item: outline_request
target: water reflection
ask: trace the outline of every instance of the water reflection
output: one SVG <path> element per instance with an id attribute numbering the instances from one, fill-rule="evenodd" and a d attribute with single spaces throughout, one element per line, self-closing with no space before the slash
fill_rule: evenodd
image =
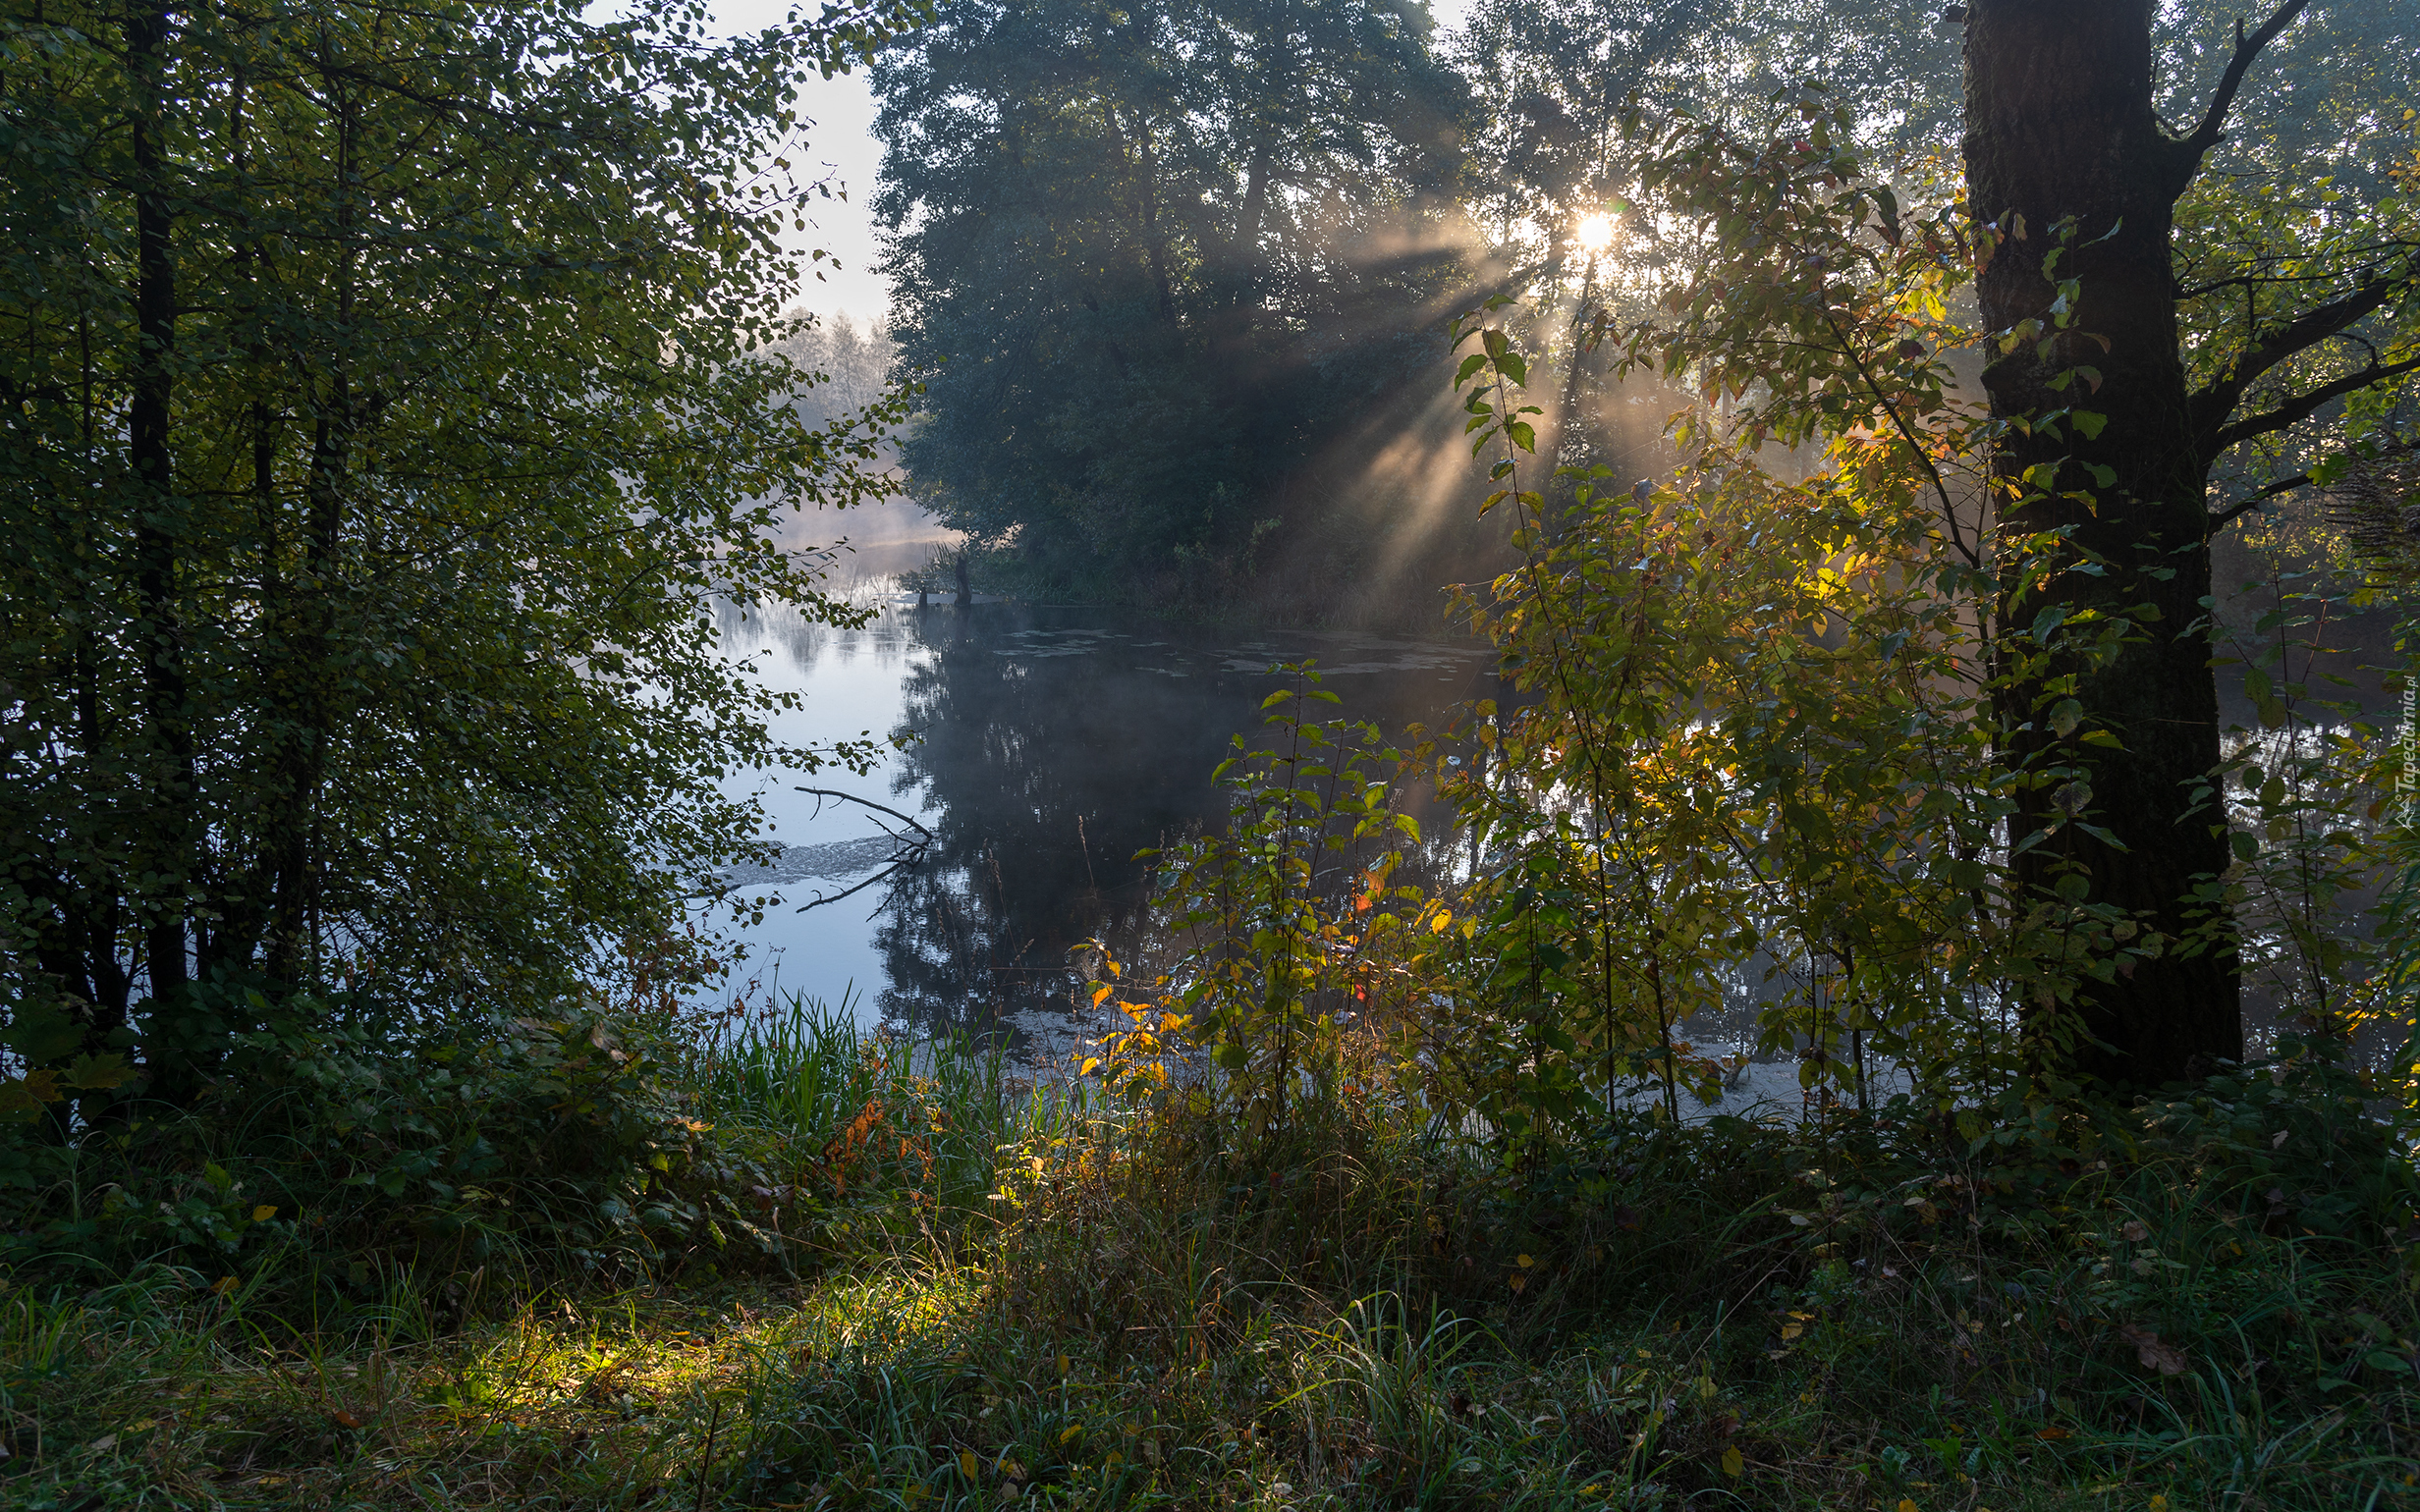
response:
<path id="1" fill-rule="evenodd" d="M 870 625 L 851 631 L 801 623 L 795 616 L 725 616 L 726 645 L 757 660 L 771 686 L 804 694 L 803 708 L 777 721 L 776 736 L 793 744 L 871 733 L 913 737 L 874 775 L 782 773 L 759 787 L 786 852 L 779 865 L 739 880 L 781 899 L 760 925 L 742 932 L 752 971 L 834 1002 L 852 989 L 862 1013 L 918 1035 L 1012 1026 L 1042 1045 L 1064 1040 L 1072 948 L 1098 935 L 1125 948 L 1141 926 L 1148 871 L 1135 852 L 1176 842 L 1219 819 L 1221 798 L 1210 778 L 1236 731 L 1256 732 L 1271 662 L 1317 658 L 1347 716 L 1374 720 L 1392 733 L 1497 689 L 1476 647 L 1340 634 L 1219 632 L 1102 611 L 997 604 L 923 609 L 890 603 Z M 798 794 L 798 783 L 836 787 L 914 815 L 932 834 L 919 865 L 829 906 L 795 910 L 874 878 L 894 851 L 873 812 Z M 1749 1048 L 1758 1001 L 1796 982 L 1793 963 L 1759 961 L 1730 984 L 1725 1010 L 1688 1027 L 1699 1044 L 1734 1053 Z M 2289 960 L 2256 954 L 2246 996 L 2256 1043 L 2300 990 Z M 2356 705 L 2383 711 L 2388 702 L 2371 646 L 2356 638 L 2336 690 Z M 2260 728 L 2233 674 L 2225 679 L 2228 724 Z M 2354 888 L 2335 899 L 2340 916 L 2352 917 L 2373 898 Z M 2335 729 L 2231 737 L 2327 740 Z M 2257 907 L 2245 921 L 2257 939 L 2264 934 Z"/>
<path id="2" fill-rule="evenodd" d="M 1073 982 L 1069 953 L 1092 937 L 1118 942 L 1139 930 L 1151 865 L 1136 853 L 1179 842 L 1215 819 L 1219 799 L 1210 779 L 1236 731 L 1253 729 L 1272 661 L 1317 656 L 1347 714 L 1394 728 L 1429 720 L 1464 692 L 1480 659 L 1461 649 L 1364 638 L 1292 636 L 1229 642 L 1167 626 L 1114 627 L 1094 614 L 1002 605 L 921 611 L 914 621 L 927 654 L 907 674 L 902 728 L 921 736 L 900 758 L 893 792 L 921 794 L 934 837 L 928 858 L 894 890 L 875 932 L 889 981 L 877 999 L 884 1018 L 926 1032 L 1012 1022 L 1033 1030 L 1037 1018 L 1064 1013 Z"/>
<path id="3" fill-rule="evenodd" d="M 921 860 L 874 889 L 800 915 L 793 910 L 872 877 L 890 853 L 871 811 L 796 794 L 797 778 L 761 789 L 788 849 L 779 865 L 738 880 L 773 887 L 783 902 L 743 935 L 761 970 L 778 950 L 780 985 L 835 1000 L 852 985 L 868 1016 L 920 1035 L 1010 1026 L 1044 1039 L 1064 1020 L 1074 980 L 1069 951 L 1095 936 L 1119 943 L 1139 929 L 1149 871 L 1136 852 L 1182 841 L 1222 812 L 1211 777 L 1236 732 L 1257 732 L 1272 662 L 1314 659 L 1341 704 L 1329 711 L 1398 731 L 1481 692 L 1487 661 L 1474 646 L 1310 632 L 1226 634 L 1097 611 L 981 602 L 972 607 L 888 605 L 875 623 L 856 631 L 727 617 L 726 643 L 739 655 L 757 649 L 768 682 L 805 693 L 805 707 L 782 739 L 830 739 L 867 729 L 904 736 L 906 745 L 871 782 L 826 771 L 809 780 L 912 813 L 932 834 Z"/>

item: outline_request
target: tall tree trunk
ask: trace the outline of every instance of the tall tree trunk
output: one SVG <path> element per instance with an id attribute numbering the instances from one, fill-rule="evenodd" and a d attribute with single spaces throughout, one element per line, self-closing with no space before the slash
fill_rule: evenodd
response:
<path id="1" fill-rule="evenodd" d="M 2029 671 L 2004 699 L 2012 754 L 2040 768 L 2081 764 L 2087 750 L 2054 729 L 2055 705 L 2069 694 L 2123 740 L 2123 752 L 2095 752 L 2085 820 L 2117 837 L 2113 846 L 2064 822 L 2082 790 L 2047 781 L 2025 791 L 2010 839 L 2057 826 L 2057 837 L 2015 859 L 2016 880 L 2030 890 L 2054 887 L 2063 860 L 2086 869 L 2090 900 L 2127 910 L 2171 945 L 2112 983 L 2083 983 L 2072 1066 L 2111 1083 L 2157 1084 L 2243 1053 L 2237 962 L 2227 948 L 2177 948 L 2196 921 L 2188 895 L 2228 864 L 2223 812 L 2194 793 L 2220 762 L 2219 715 L 2202 601 L 2210 590 L 2204 459 L 2197 446 L 2180 353 L 2170 247 L 2173 203 L 2198 154 L 2161 129 L 2152 110 L 2151 0 L 1976 0 L 1967 11 L 1964 153 L 1971 211 L 1985 240 L 1999 239 L 1977 286 L 1985 328 L 2005 332 L 2038 321 L 1983 373 L 1994 415 L 2016 420 L 2073 407 L 2107 416 L 2096 437 L 2069 422 L 2009 431 L 1995 460 L 2001 477 L 2026 495 L 2002 520 L 2008 540 L 2066 528 L 2063 564 L 2097 559 L 2100 575 L 2070 569 L 2002 597 L 2001 633 L 2022 635 L 2044 612 L 2135 619 L 2132 638 L 2106 654 L 2063 653 Z M 2064 330 L 2056 318 L 2061 280 L 2078 280 Z M 2054 389 L 2053 380 L 2082 365 L 2100 373 Z"/>
<path id="2" fill-rule="evenodd" d="M 351 383 L 350 356 L 341 352 L 332 356 L 324 393 L 319 396 L 306 483 L 302 570 L 285 652 L 297 673 L 290 695 L 279 701 L 287 731 L 280 764 L 276 824 L 270 839 L 276 883 L 264 963 L 271 976 L 292 984 L 318 965 L 311 926 L 318 899 L 317 814 L 332 733 L 330 668 L 343 576 L 340 554 L 354 443 L 369 408 Z M 358 205 L 355 198 L 360 131 L 358 103 L 348 82 L 330 76 L 327 90 L 335 102 L 338 258 L 335 278 L 338 319 L 349 326 L 356 315 Z"/>
<path id="3" fill-rule="evenodd" d="M 162 81 L 170 19 L 165 6 L 142 4 L 134 9 L 125 27 L 133 98 L 132 152 L 136 178 L 137 258 L 134 297 L 137 329 L 129 421 L 130 455 L 136 500 L 135 564 L 151 773 L 143 815 L 147 842 L 140 847 L 149 876 L 143 956 L 152 998 L 167 1003 L 181 997 L 189 981 L 187 885 L 192 873 L 193 746 L 184 656 L 178 576 L 179 519 L 170 438 L 177 310 L 172 248 L 172 223 L 163 151 L 165 93 Z"/>

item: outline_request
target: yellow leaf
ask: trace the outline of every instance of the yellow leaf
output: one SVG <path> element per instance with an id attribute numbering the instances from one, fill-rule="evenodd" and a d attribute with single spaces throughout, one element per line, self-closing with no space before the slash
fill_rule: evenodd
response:
<path id="1" fill-rule="evenodd" d="M 1917 1503 L 1911 1498 L 1902 1498 L 1898 1504 L 1896 1512 L 1920 1512 Z"/>
<path id="2" fill-rule="evenodd" d="M 1058 1441 L 1063 1445 L 1069 1442 L 1079 1434 L 1081 1431 L 1080 1426 L 1072 1426 L 1062 1431 Z"/>
<path id="3" fill-rule="evenodd" d="M 1094 1006 L 1098 1006 L 1112 995 L 1114 988 L 1109 984 L 1103 983 L 1091 994 L 1091 1001 Z"/>
<path id="4" fill-rule="evenodd" d="M 960 1470 L 964 1477 L 971 1481 L 979 1479 L 979 1464 L 972 1450 L 962 1450 L 958 1461 Z"/>
<path id="5" fill-rule="evenodd" d="M 1785 1340 L 1796 1339 L 1803 1331 L 1803 1324 L 1794 1321 L 1783 1323 L 1780 1331 L 1781 1337 Z"/>
<path id="6" fill-rule="evenodd" d="M 258 1205 L 251 1212 L 251 1221 L 255 1223 L 266 1222 L 273 1218 L 279 1211 L 278 1207 L 274 1205 Z"/>
<path id="7" fill-rule="evenodd" d="M 1079 1074 L 1087 1076 L 1091 1075 L 1102 1063 L 1101 1058 L 1096 1056 L 1087 1058 L 1083 1063 Z"/>
<path id="8" fill-rule="evenodd" d="M 2151 1498 L 2149 1504 L 2149 1512 L 2168 1512 L 2169 1502 L 2164 1493 L 2155 1493 Z"/>
<path id="9" fill-rule="evenodd" d="M 210 1289 L 215 1294 L 223 1296 L 231 1292 L 238 1284 L 238 1277 L 229 1274 L 213 1284 Z"/>
<path id="10" fill-rule="evenodd" d="M 1431 934 L 1442 934 L 1450 928 L 1453 922 L 1453 917 L 1449 912 L 1441 910 L 1430 923 L 1429 927 Z"/>
<path id="11" fill-rule="evenodd" d="M 1061 1374 L 1068 1374 L 1071 1369 L 1070 1357 L 1063 1353 L 1057 1356 L 1057 1365 Z"/>
<path id="12" fill-rule="evenodd" d="M 1516 1265 L 1523 1269 L 1533 1268 L 1535 1263 L 1533 1257 L 1525 1253 L 1517 1256 Z"/>
<path id="13" fill-rule="evenodd" d="M 1739 1449 L 1731 1446 L 1725 1450 L 1721 1458 L 1721 1469 L 1726 1476 L 1735 1479 L 1741 1477 L 1744 1472 L 1744 1459 Z"/>

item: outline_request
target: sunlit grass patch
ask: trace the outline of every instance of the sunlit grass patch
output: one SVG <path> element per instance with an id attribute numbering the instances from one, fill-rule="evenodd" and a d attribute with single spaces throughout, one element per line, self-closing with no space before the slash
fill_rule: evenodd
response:
<path id="1" fill-rule="evenodd" d="M 791 1290 L 759 1285 L 707 1294 L 644 1291 L 550 1302 L 448 1338 L 405 1343 L 372 1330 L 336 1340 L 250 1316 L 207 1293 L 121 1290 L 82 1300 L 15 1293 L 4 1303 L 10 1499 L 35 1503 L 98 1494 L 114 1505 L 248 1504 L 614 1505 L 634 1503 L 670 1481 L 727 1472 L 760 1429 L 756 1412 L 841 1360 L 882 1369 L 906 1357 L 966 1352 L 962 1329 L 979 1293 L 962 1272 L 855 1271 Z"/>

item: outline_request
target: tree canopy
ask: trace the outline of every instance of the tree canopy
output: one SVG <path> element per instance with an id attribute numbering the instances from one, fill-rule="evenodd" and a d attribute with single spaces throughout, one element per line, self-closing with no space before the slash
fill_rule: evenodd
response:
<path id="1" fill-rule="evenodd" d="M 1430 56 L 1422 12 L 1370 0 L 1237 0 L 1206 7 L 1154 4 L 1112 10 L 1078 0 L 960 0 L 875 65 L 885 168 L 876 213 L 888 232 L 902 359 L 929 385 L 919 428 L 903 449 L 920 494 L 950 523 L 986 542 L 1015 536 L 1027 557 L 1057 570 L 1111 575 L 1184 562 L 1205 572 L 1238 572 L 1281 513 L 1283 482 L 1322 436 L 1427 364 L 1434 351 L 1419 336 L 1459 275 L 1460 239 L 1451 234 L 1462 86 Z"/>
<path id="2" fill-rule="evenodd" d="M 798 273 L 775 240 L 798 189 L 786 169 L 794 74 L 846 65 L 904 13 L 880 4 L 723 45 L 707 41 L 697 6 L 641 2 L 599 20 L 575 3 L 307 3 L 297 8 L 14 6 L 0 25 L 0 530 L 12 545 L 0 576 L 0 936 L 20 1054 L 123 1050 L 149 999 L 144 1061 L 158 1092 L 191 1084 L 176 1026 L 252 976 L 381 984 L 432 1010 L 557 992 L 607 945 L 661 935 L 688 868 L 746 841 L 752 822 L 713 782 L 731 765 L 767 759 L 760 692 L 715 653 L 709 595 L 779 595 L 841 616 L 770 528 L 792 507 L 852 504 L 888 487 L 864 467 L 881 417 L 814 423 L 791 404 L 796 372 L 762 353 Z"/>

